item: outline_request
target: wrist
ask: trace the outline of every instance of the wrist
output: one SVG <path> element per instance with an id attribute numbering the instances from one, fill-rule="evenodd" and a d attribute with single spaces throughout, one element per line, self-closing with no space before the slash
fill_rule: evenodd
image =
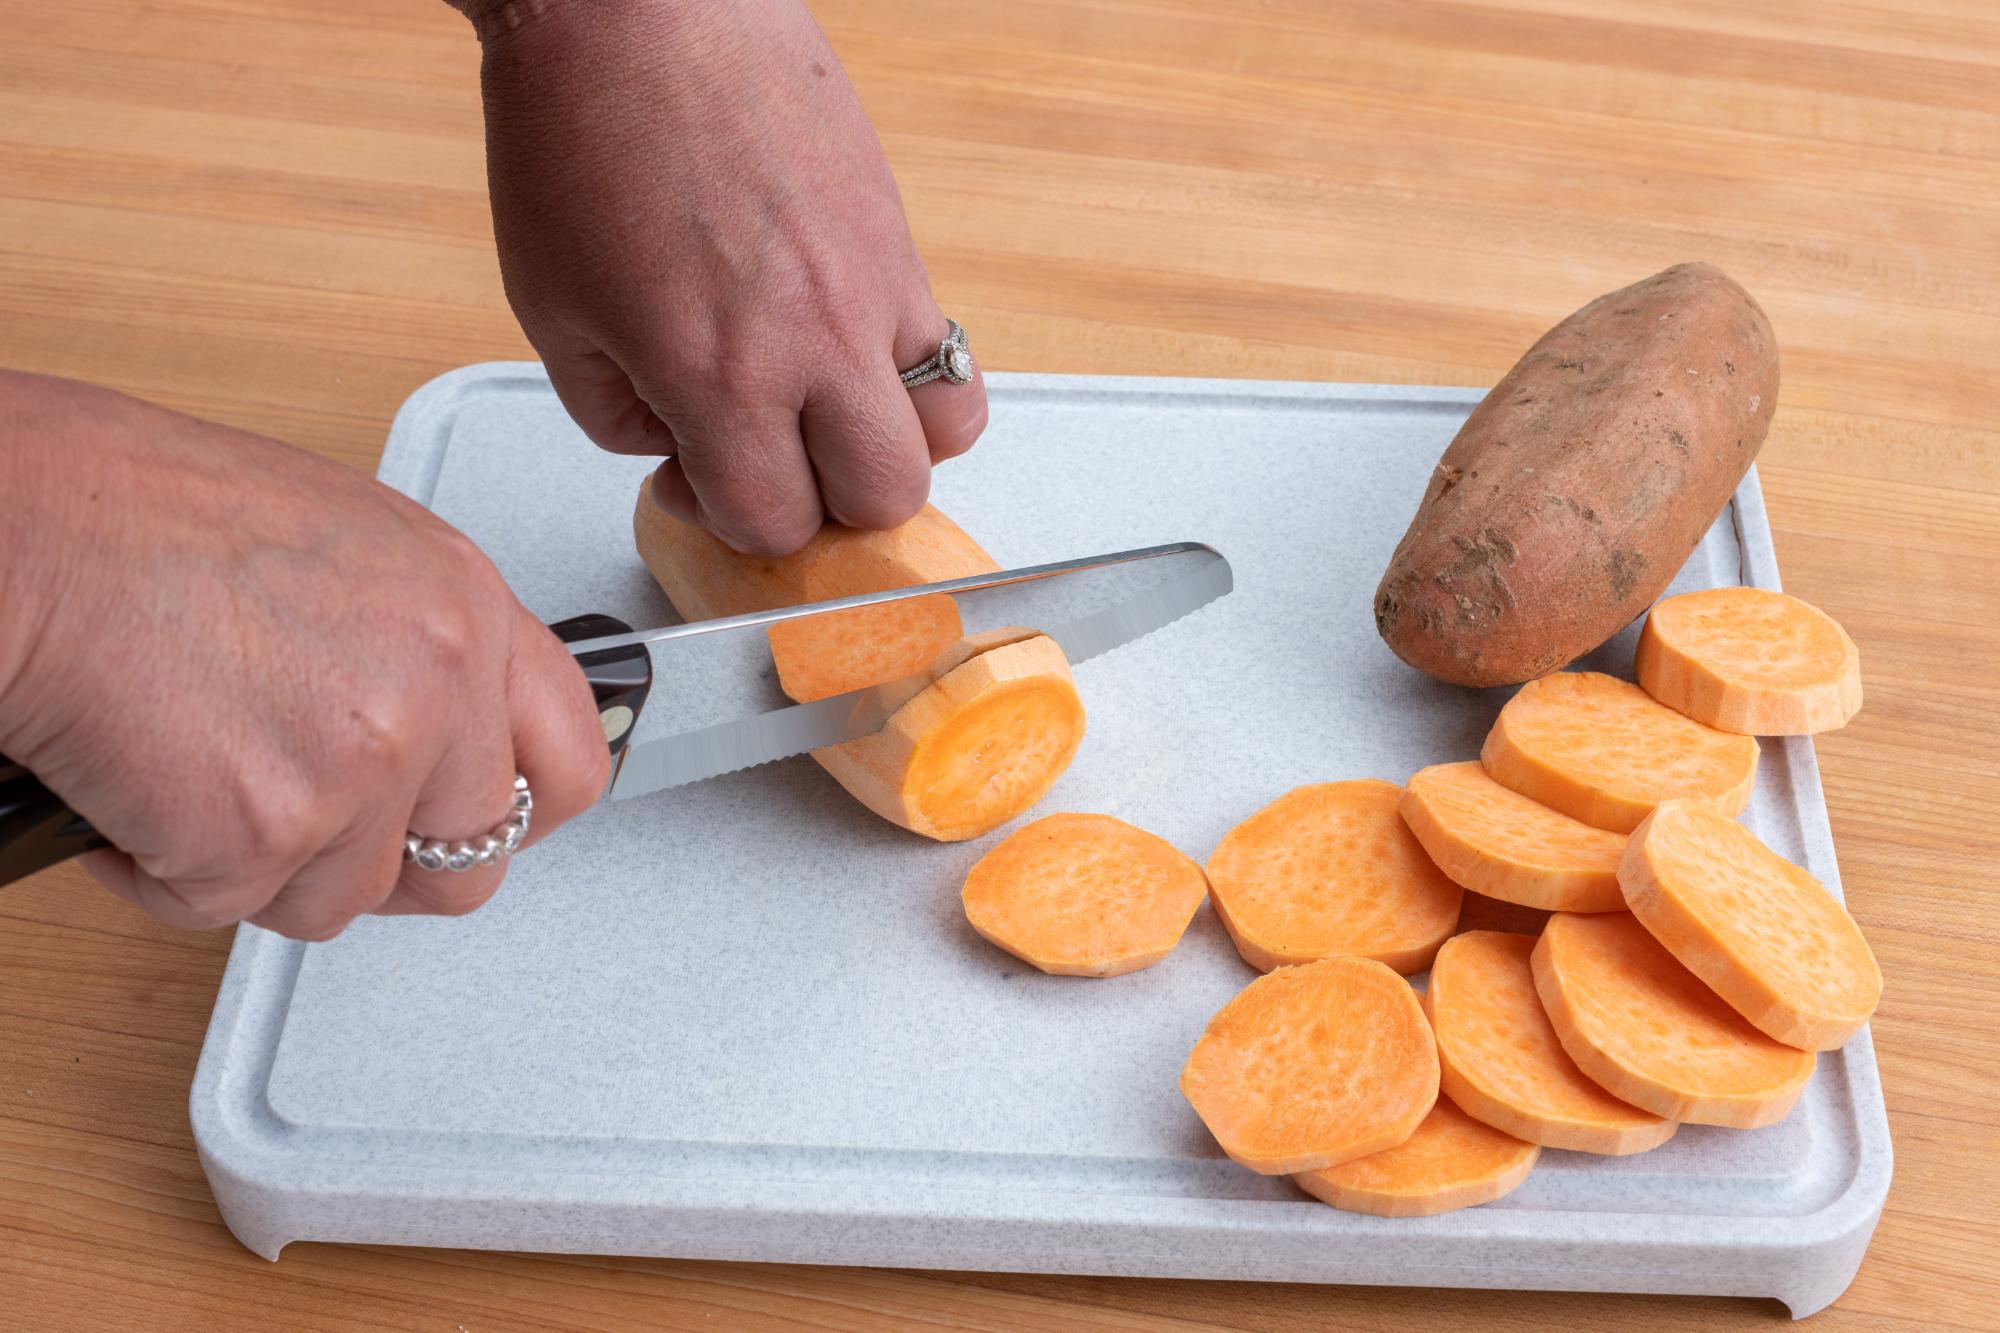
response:
<path id="1" fill-rule="evenodd" d="M 82 470 L 72 450 L 75 441 L 63 438 L 54 401 L 66 386 L 61 381 L 0 370 L 0 494 L 8 497 L 0 512 L 0 749 L 4 749 L 21 709 L 20 699 L 30 663 L 48 631 L 67 564 L 65 550 L 70 544 L 69 489 L 61 482 L 65 462 L 73 474 Z"/>

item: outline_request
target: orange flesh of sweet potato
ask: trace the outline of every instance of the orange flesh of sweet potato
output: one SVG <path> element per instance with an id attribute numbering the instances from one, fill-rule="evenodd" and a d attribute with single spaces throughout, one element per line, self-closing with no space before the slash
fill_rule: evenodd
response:
<path id="1" fill-rule="evenodd" d="M 923 669 L 960 637 L 963 628 L 956 602 L 948 595 L 937 595 L 774 624 L 766 631 L 782 690 L 795 701 L 807 702 L 902 678 Z"/>
<path id="2" fill-rule="evenodd" d="M 1279 1175 L 1318 1170 L 1392 1147 L 1409 1137 L 1437 1100 L 1438 1064 L 1432 1032 L 1411 986 L 1386 967 L 1370 960 L 1343 956 L 1279 970 L 1252 982 L 1213 1017 L 1183 1067 L 1179 1087 L 1228 1157 L 1256 1172 Z"/>
<path id="3" fill-rule="evenodd" d="M 1674 800 L 1662 803 L 1633 836 L 1619 874 L 1632 914 L 1675 958 L 1762 1033 L 1802 1050 L 1836 1050 L 1870 1017 L 1880 998 L 1883 977 L 1869 947 L 1850 914 L 1810 873 L 1778 856 L 1742 826 L 1698 804 Z"/>
<path id="4" fill-rule="evenodd" d="M 1630 914 L 1557 914 L 1546 927 L 1531 957 L 1537 993 L 1565 1051 L 1589 1077 L 1619 1098 L 1670 1120 L 1755 1129 L 1782 1119 L 1793 1106 L 1813 1072 L 1817 1057 L 1775 1041 L 1759 1032 L 1682 966 Z"/>
<path id="5" fill-rule="evenodd" d="M 1164 840 L 1117 819 L 1102 814 L 1060 813 L 1037 819 L 1007 837 L 973 865 L 962 889 L 962 903 L 968 922 L 986 940 L 1047 973 L 1108 978 L 1138 970 L 1162 960 L 1181 937 L 1208 890 L 1201 867 Z"/>
<path id="6" fill-rule="evenodd" d="M 1083 737 L 1086 718 L 1061 649 L 1044 635 L 985 650 L 949 671 L 898 709 L 879 733 L 814 752 L 814 757 L 857 799 L 895 824 L 940 841 L 957 841 L 983 835 L 1037 803 L 1068 765 Z"/>
<path id="7" fill-rule="evenodd" d="M 1617 883 L 1617 868 L 1626 840 L 1622 835 L 1582 823 L 1500 785 L 1476 761 L 1430 766 L 1412 775 L 1398 806 L 1403 819 L 1439 868 L 1461 886 L 1480 894 L 1529 907 L 1589 912 L 1622 910 L 1625 904 Z"/>
<path id="8" fill-rule="evenodd" d="M 1295 1175 L 1296 1184 L 1322 1201 L 1342 1210 L 1390 1217 L 1428 1216 L 1491 1202 L 1511 1192 L 1526 1180 L 1539 1156 L 1540 1148 L 1475 1120 L 1441 1097 L 1407 1140 L 1387 1150 L 1321 1170 Z"/>
<path id="9" fill-rule="evenodd" d="M 1206 864 L 1215 909 L 1245 960 L 1264 971 L 1344 953 L 1374 959 L 1404 974 L 1422 970 L 1457 922 L 1462 891 L 1433 864 L 1395 811 L 1402 791 L 1392 783 L 1369 779 L 1297 787 L 1226 833 Z"/>
<path id="10" fill-rule="evenodd" d="M 1425 1004 L 1437 1034 L 1443 1095 L 1472 1117 L 1517 1138 L 1544 1146 L 1607 1155 L 1627 1155 L 1653 1149 L 1675 1134 L 1676 1123 L 1615 1098 L 1580 1070 L 1564 1049 L 1536 991 L 1530 959 L 1536 940 L 1523 935 L 1481 931 L 1455 936 L 1441 948 L 1430 975 Z"/>
<path id="11" fill-rule="evenodd" d="M 1635 685 L 1601 673 L 1560 673 L 1527 683 L 1504 705 L 1482 748 L 1481 761 L 1490 776 L 1502 785 L 1584 823 L 1629 834 L 1661 800 L 1684 797 L 1702 800 L 1733 817 L 1746 807 L 1754 782 L 1759 749 L 1754 738 L 1721 733 L 1658 703 Z"/>
<path id="12" fill-rule="evenodd" d="M 1687 593 L 1663 600 L 1651 609 L 1639 642 L 1634 670 L 1641 685 L 1657 700 L 1718 730 L 1753 735 L 1800 735 L 1834 730 L 1846 724 L 1862 706 L 1858 648 L 1838 623 L 1808 603 L 1782 593 L 1747 587 L 1730 587 Z"/>
<path id="13" fill-rule="evenodd" d="M 1067 767 L 1082 737 L 1085 717 L 1062 651 L 1047 638 L 1006 630 L 962 638 L 956 604 L 920 599 L 841 617 L 829 628 L 816 619 L 771 640 L 781 682 L 796 697 L 820 696 L 877 683 L 896 710 L 879 733 L 815 752 L 814 759 L 871 810 L 912 831 L 945 841 L 976 837 L 1018 815 L 1042 796 Z M 691 621 L 752 612 L 994 571 L 995 562 L 948 518 L 930 506 L 893 532 L 865 532 L 830 524 L 794 555 L 774 558 L 739 555 L 710 534 L 664 513 L 642 487 L 633 519 L 639 553 L 679 613 Z M 879 671 L 898 679 L 870 681 Z"/>

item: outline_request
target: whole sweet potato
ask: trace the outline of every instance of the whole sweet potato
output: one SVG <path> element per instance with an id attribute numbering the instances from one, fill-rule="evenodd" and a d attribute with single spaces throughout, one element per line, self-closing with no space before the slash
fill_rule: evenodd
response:
<path id="1" fill-rule="evenodd" d="M 1594 300 L 1546 333 L 1480 403 L 1445 452 L 1377 590 L 1374 616 L 1383 639 L 1404 661 L 1439 679 L 1474 687 L 1517 683 L 1548 673 L 1601 644 L 1641 614 L 1667 585 L 1729 499 L 1764 439 L 1778 393 L 1778 353 L 1766 315 L 1744 289 L 1712 265 L 1690 262 Z"/>

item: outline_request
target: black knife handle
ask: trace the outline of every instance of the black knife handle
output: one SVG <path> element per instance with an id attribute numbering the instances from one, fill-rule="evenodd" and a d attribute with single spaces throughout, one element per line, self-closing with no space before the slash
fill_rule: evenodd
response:
<path id="1" fill-rule="evenodd" d="M 0 886 L 19 880 L 57 863 L 111 844 L 22 766 L 0 754 Z M 652 686 L 651 658 L 643 644 L 584 655 L 577 660 L 591 686 L 614 760 L 624 751 Z M 608 615 L 585 615 L 553 624 L 549 628 L 565 643 L 632 632 L 630 626 Z"/>

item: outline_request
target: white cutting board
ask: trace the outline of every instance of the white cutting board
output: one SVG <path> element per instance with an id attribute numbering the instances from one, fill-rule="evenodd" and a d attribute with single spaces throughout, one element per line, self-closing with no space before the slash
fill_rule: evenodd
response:
<path id="1" fill-rule="evenodd" d="M 1549 1151 L 1524 1187 L 1496 1204 L 1432 1219 L 1390 1220 L 1340 1213 L 1224 1160 L 1174 1086 L 1180 1064 L 1211 1013 L 1253 977 L 1206 909 L 1165 963 L 1111 981 L 1047 977 L 985 944 L 963 922 L 956 894 L 966 868 L 1006 831 L 967 844 L 931 844 L 872 817 L 804 757 L 590 812 L 514 864 L 502 894 L 474 917 L 365 920 L 332 943 L 304 946 L 246 926 L 238 936 L 192 1097 L 197 1141 L 226 1220 L 247 1246 L 272 1258 L 294 1238 L 858 1264 L 1254 1279 L 1769 1295 L 1805 1315 L 1838 1296 L 1856 1269 L 1886 1194 L 1891 1151 L 1868 1033 L 1829 1056 L 1787 1120 L 1754 1133 L 1690 1127 L 1656 1152 L 1620 1160 Z M 1233 824 L 1294 784 L 1368 775 L 1401 781 L 1424 764 L 1472 757 L 1504 695 L 1433 683 L 1396 661 L 1372 631 L 1373 587 L 1438 455 L 1480 394 L 1453 388 L 992 375 L 993 425 L 977 449 L 937 471 L 933 497 L 1007 567 L 1184 539 L 1210 542 L 1233 561 L 1236 591 L 1207 609 L 1077 669 L 1091 723 L 1080 756 L 1040 809 L 1104 810 L 1161 834 L 1199 860 Z M 380 475 L 471 534 L 543 619 L 605 611 L 642 626 L 674 619 L 632 550 L 629 512 L 647 464 L 589 448 L 533 364 L 495 363 L 452 372 L 417 392 L 396 419 Z M 1810 742 L 1768 741 L 1749 822 L 1778 851 L 1839 885 Z M 1754 473 L 1675 586 L 1778 582 Z M 662 676 L 638 735 L 644 741 L 714 707 Z M 1628 672 L 1630 631 L 1586 665 Z"/>

